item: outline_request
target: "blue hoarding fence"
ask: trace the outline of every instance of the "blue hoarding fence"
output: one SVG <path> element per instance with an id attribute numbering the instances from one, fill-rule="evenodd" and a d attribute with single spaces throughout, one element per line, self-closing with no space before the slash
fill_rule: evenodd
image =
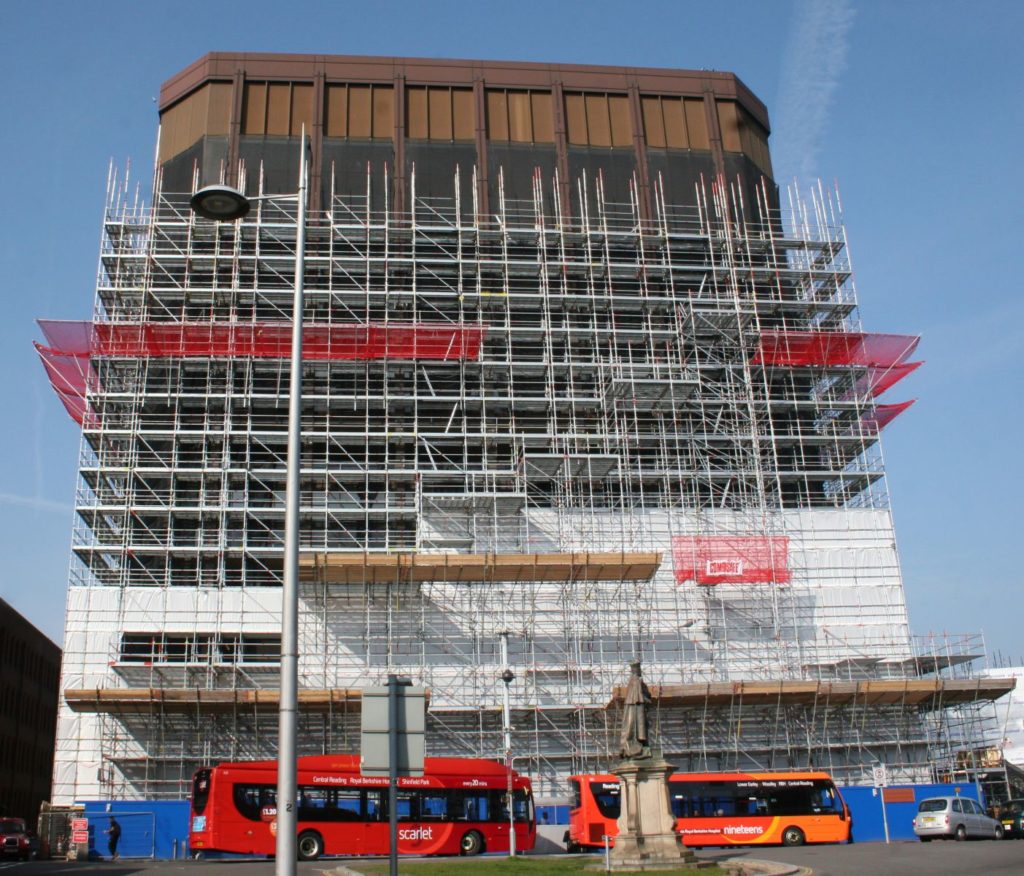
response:
<path id="1" fill-rule="evenodd" d="M 84 816 L 88 819 L 89 839 L 89 858 L 109 859 L 108 837 L 109 819 L 115 817 L 122 830 L 117 849 L 120 858 L 141 858 L 162 859 L 183 858 L 188 856 L 188 833 L 189 801 L 161 801 L 135 800 L 131 801 L 78 801 L 85 807 Z"/>
<path id="2" fill-rule="evenodd" d="M 957 796 L 975 799 L 984 807 L 985 802 L 974 783 L 958 783 L 954 784 L 896 785 L 884 789 L 867 786 L 841 786 L 839 790 L 851 813 L 852 821 L 852 837 L 854 842 L 885 842 L 885 830 L 882 811 L 883 792 L 902 792 L 888 795 L 901 798 L 900 802 L 885 802 L 885 811 L 891 841 L 917 841 L 912 822 L 920 801 L 930 797 Z"/>

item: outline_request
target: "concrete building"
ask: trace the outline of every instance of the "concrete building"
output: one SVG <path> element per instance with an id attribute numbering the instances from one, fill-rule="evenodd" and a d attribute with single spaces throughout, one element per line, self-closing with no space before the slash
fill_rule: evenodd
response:
<path id="1" fill-rule="evenodd" d="M 57 719 L 61 649 L 4 600 L 0 598 L 0 814 L 21 817 L 34 824 L 42 801 L 50 799 L 50 783 L 54 761 L 54 743 Z"/>
<path id="2" fill-rule="evenodd" d="M 879 431 L 909 404 L 877 399 L 914 368 L 915 338 L 863 331 L 838 203 L 827 191 L 780 194 L 772 178 L 767 109 L 734 75 L 719 72 L 384 58 L 209 54 L 168 81 L 161 90 L 158 159 L 149 201 L 113 180 L 106 210 L 94 320 L 88 324 L 45 323 L 41 357 L 83 435 L 54 798 L 183 796 L 194 768 L 214 760 L 271 756 L 276 746 L 290 309 L 297 240 L 295 201 L 263 201 L 241 222 L 216 224 L 189 213 L 189 193 L 220 181 L 254 194 L 295 193 L 301 129 L 310 133 L 310 219 L 307 230 L 301 509 L 301 751 L 351 751 L 358 743 L 360 689 L 398 671 L 430 688 L 429 753 L 502 756 L 504 650 L 508 654 L 513 756 L 543 794 L 562 794 L 567 773 L 603 768 L 615 745 L 618 702 L 630 659 L 642 658 L 666 753 L 681 769 L 827 767 L 843 782 L 864 780 L 879 761 L 899 780 L 929 779 L 978 733 L 979 704 L 1006 691 L 1011 682 L 964 677 L 983 650 L 971 636 L 920 644 L 910 633 L 879 442 Z"/>

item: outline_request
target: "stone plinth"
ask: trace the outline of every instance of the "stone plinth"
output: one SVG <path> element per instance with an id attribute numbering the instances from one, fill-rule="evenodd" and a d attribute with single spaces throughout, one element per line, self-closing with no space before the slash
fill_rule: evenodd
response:
<path id="1" fill-rule="evenodd" d="M 683 845 L 675 830 L 675 821 L 670 805 L 667 780 L 674 768 L 662 756 L 659 749 L 647 757 L 625 759 L 612 771 L 622 782 L 621 805 L 617 836 L 610 856 L 612 870 L 664 871 L 697 862 L 694 853 Z"/>

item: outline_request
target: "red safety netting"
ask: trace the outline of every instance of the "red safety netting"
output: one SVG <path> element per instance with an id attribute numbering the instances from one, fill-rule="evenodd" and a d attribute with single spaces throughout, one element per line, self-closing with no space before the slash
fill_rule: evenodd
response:
<path id="1" fill-rule="evenodd" d="M 861 419 L 862 426 L 866 432 L 876 433 L 887 425 L 900 414 L 914 404 L 915 400 L 898 403 L 877 405 L 873 411 L 864 414 Z"/>
<path id="2" fill-rule="evenodd" d="M 93 327 L 92 354 L 97 356 L 286 358 L 290 356 L 292 327 L 289 323 L 238 324 L 230 323 L 96 323 Z M 367 360 L 390 359 L 452 360 L 474 359 L 478 357 L 485 329 L 481 327 L 456 325 L 394 324 L 307 324 L 303 329 L 303 360 Z"/>
<path id="3" fill-rule="evenodd" d="M 285 359 L 291 355 L 291 323 L 238 324 L 234 323 L 93 323 L 85 321 L 38 321 L 48 345 L 35 345 L 51 383 L 72 418 L 82 425 L 88 410 L 85 398 L 87 381 L 93 376 L 91 357 L 162 357 L 181 358 L 224 357 Z M 486 328 L 478 326 L 415 323 L 395 324 L 311 324 L 303 327 L 303 359 L 334 361 L 405 359 L 442 361 L 478 359 Z"/>
<path id="4" fill-rule="evenodd" d="M 62 354 L 73 354 L 88 355 L 92 348 L 92 322 L 86 321 L 52 320 L 38 320 L 37 322 L 45 337 L 47 346 L 54 351 L 58 351 Z"/>
<path id="5" fill-rule="evenodd" d="M 692 581 L 700 585 L 713 585 L 735 583 L 788 583 L 791 579 L 788 563 L 789 538 L 785 536 L 744 536 L 722 535 L 718 536 L 680 536 L 673 538 L 674 573 L 677 585 Z"/>
<path id="6" fill-rule="evenodd" d="M 846 397 L 879 396 L 905 377 L 921 366 L 924 362 L 918 361 L 898 364 L 884 368 L 880 367 L 869 368 L 866 374 L 856 379 L 853 387 Z"/>
<path id="7" fill-rule="evenodd" d="M 72 418 L 81 425 L 84 421 L 87 410 L 85 398 L 87 380 L 93 375 L 87 354 L 65 354 L 36 343 L 36 348 L 52 386 Z"/>
<path id="8" fill-rule="evenodd" d="M 913 353 L 920 339 L 916 336 L 851 332 L 829 332 L 764 330 L 761 335 L 759 346 L 752 360 L 752 364 L 789 367 L 812 366 L 861 366 L 887 368 L 903 362 Z"/>

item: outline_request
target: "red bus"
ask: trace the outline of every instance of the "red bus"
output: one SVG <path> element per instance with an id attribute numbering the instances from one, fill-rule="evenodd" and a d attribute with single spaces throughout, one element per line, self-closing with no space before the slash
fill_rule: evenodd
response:
<path id="1" fill-rule="evenodd" d="M 508 769 L 495 761 L 463 758 L 425 758 L 424 776 L 398 779 L 398 853 L 430 856 L 509 851 Z M 388 778 L 361 776 L 358 755 L 342 754 L 298 758 L 298 855 L 301 860 L 313 860 L 323 855 L 383 855 L 389 852 Z M 223 763 L 197 772 L 193 780 L 189 845 L 194 854 L 211 851 L 270 856 L 275 853 L 277 761 Z M 513 806 L 517 851 L 534 848 L 536 831 L 531 782 L 512 770 Z"/>
<path id="2" fill-rule="evenodd" d="M 829 775 L 823 772 L 766 772 L 762 773 L 677 773 L 669 776 L 669 797 L 678 832 L 687 846 L 775 844 L 836 843 L 849 841 L 851 828 L 849 811 Z M 603 847 L 603 835 L 617 836 L 620 807 L 619 782 L 612 774 L 570 776 L 573 798 L 569 828 L 564 839 L 570 851 Z"/>

